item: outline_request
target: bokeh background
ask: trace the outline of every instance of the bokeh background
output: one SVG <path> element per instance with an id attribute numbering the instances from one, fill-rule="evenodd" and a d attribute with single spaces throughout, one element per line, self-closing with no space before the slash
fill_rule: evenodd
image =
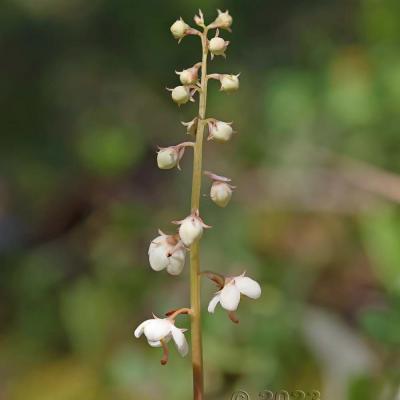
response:
<path id="1" fill-rule="evenodd" d="M 197 104 L 175 107 L 164 88 L 178 83 L 174 70 L 189 67 L 199 60 L 199 39 L 189 36 L 178 47 L 168 28 L 179 15 L 189 22 L 200 5 L 209 21 L 215 18 L 216 8 L 229 9 L 234 18 L 233 34 L 222 33 L 230 42 L 227 61 L 220 57 L 211 63 L 210 72 L 241 73 L 241 90 L 230 97 L 219 92 L 217 82 L 210 82 L 208 115 L 234 122 L 238 133 L 229 145 L 206 144 L 205 168 L 230 177 L 238 188 L 229 207 L 220 210 L 205 197 L 201 204 L 205 221 L 214 226 L 202 240 L 202 268 L 238 274 L 245 270 L 263 284 L 263 295 L 259 301 L 241 301 L 239 327 L 232 324 L 220 308 L 214 316 L 203 314 L 207 400 L 228 399 L 234 390 L 243 389 L 257 399 L 261 390 L 320 390 L 322 400 L 391 400 L 400 398 L 400 140 L 400 4 L 399 0 L 286 1 L 100 0 L 4 0 L 0 9 L 1 94 L 0 217 L 0 400 L 76 400 L 191 399 L 191 358 L 182 359 L 173 348 L 168 367 L 159 366 L 160 351 L 133 337 L 133 329 L 152 312 L 161 315 L 167 310 L 188 305 L 188 265 L 179 279 L 149 269 L 146 249 L 159 228 L 171 233 L 171 222 L 188 214 L 191 173 L 191 151 L 186 152 L 181 171 L 161 171 L 155 167 L 155 148 L 188 140 L 179 121 L 188 121 L 196 114 Z M 202 289 L 204 309 L 215 288 L 205 280 Z M 188 327 L 186 316 L 179 318 L 180 326 Z M 210 188 L 204 181 L 203 194 Z"/>

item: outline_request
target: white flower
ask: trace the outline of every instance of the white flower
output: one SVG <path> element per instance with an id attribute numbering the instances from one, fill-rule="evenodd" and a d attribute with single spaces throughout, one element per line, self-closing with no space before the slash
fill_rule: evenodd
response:
<path id="1" fill-rule="evenodd" d="M 189 101 L 194 101 L 191 95 L 190 88 L 185 86 L 178 86 L 173 89 L 166 88 L 168 89 L 167 90 L 171 91 L 171 96 L 173 101 L 179 105 L 187 103 Z"/>
<path id="2" fill-rule="evenodd" d="M 230 140 L 234 132 L 231 126 L 232 123 L 229 123 L 212 119 L 208 122 L 209 137 L 208 135 L 207 141 L 208 140 L 214 140 L 220 142 L 226 142 Z"/>
<path id="3" fill-rule="evenodd" d="M 158 151 L 157 156 L 157 164 L 160 169 L 171 169 L 175 167 L 178 163 L 179 159 L 179 151 L 176 147 L 172 146 L 170 147 L 162 148 Z"/>
<path id="4" fill-rule="evenodd" d="M 209 48 L 210 52 L 214 55 L 225 55 L 225 51 L 229 43 L 220 37 L 213 37 L 209 42 Z"/>
<path id="5" fill-rule="evenodd" d="M 137 327 L 133 335 L 138 338 L 143 334 L 145 335 L 150 346 L 155 347 L 163 347 L 164 351 L 164 356 L 161 363 L 165 365 L 168 359 L 168 355 L 166 347 L 166 343 L 173 339 L 179 352 L 182 356 L 186 356 L 188 352 L 188 344 L 183 332 L 186 330 L 175 327 L 174 322 L 171 318 L 160 319 L 156 317 L 155 318 L 144 321 Z"/>
<path id="6" fill-rule="evenodd" d="M 219 27 L 217 28 L 227 29 L 229 32 L 233 21 L 232 16 L 230 15 L 228 9 L 224 12 L 218 9 L 218 15 L 214 22 L 212 24 L 213 27 Z"/>
<path id="7" fill-rule="evenodd" d="M 208 176 L 213 182 L 210 192 L 210 196 L 212 200 L 216 204 L 221 207 L 225 207 L 229 202 L 232 196 L 233 189 L 237 188 L 229 183 L 232 179 L 222 176 L 218 175 L 208 171 L 204 171 L 204 175 Z"/>
<path id="8" fill-rule="evenodd" d="M 231 91 L 235 91 L 239 89 L 239 75 L 241 74 L 233 75 L 225 74 L 220 78 L 221 86 L 220 90 L 223 91 L 229 92 Z"/>
<path id="9" fill-rule="evenodd" d="M 211 53 L 211 58 L 212 60 L 215 55 L 221 55 L 225 57 L 225 51 L 228 45 L 229 45 L 229 41 L 225 41 L 223 38 L 219 37 L 219 30 L 217 29 L 215 37 L 210 40 L 208 44 L 208 47 Z"/>
<path id="10" fill-rule="evenodd" d="M 185 36 L 187 31 L 190 27 L 184 22 L 182 18 L 180 18 L 180 19 L 176 21 L 171 25 L 170 30 L 175 39 L 181 39 Z"/>
<path id="11" fill-rule="evenodd" d="M 165 170 L 174 168 L 176 166 L 180 171 L 180 162 L 184 155 L 186 147 L 194 147 L 194 143 L 189 141 L 190 142 L 182 142 L 182 143 L 164 148 L 158 146 L 157 159 L 157 164 L 160 169 L 165 169 Z"/>
<path id="12" fill-rule="evenodd" d="M 253 299 L 259 298 L 261 294 L 261 288 L 259 284 L 254 280 L 248 277 L 245 277 L 243 273 L 242 275 L 236 277 L 226 278 L 224 287 L 219 291 L 215 295 L 210 302 L 208 306 L 208 310 L 210 313 L 214 313 L 215 308 L 218 303 L 220 303 L 222 307 L 228 311 L 232 312 L 237 310 L 240 300 L 240 296 L 244 295 Z"/>
<path id="13" fill-rule="evenodd" d="M 179 221 L 173 221 L 173 223 L 180 225 L 179 231 L 179 235 L 184 245 L 188 247 L 200 239 L 203 233 L 203 228 L 210 228 L 210 226 L 206 225 L 199 216 L 198 210 L 187 217 L 183 220 Z"/>
<path id="14" fill-rule="evenodd" d="M 172 275 L 177 275 L 182 272 L 185 262 L 186 251 L 182 243 L 177 235 L 167 235 L 160 231 L 159 230 L 160 235 L 151 242 L 148 252 L 150 265 L 153 270 L 160 271 L 165 269 Z"/>
<path id="15" fill-rule="evenodd" d="M 192 67 L 184 70 L 180 72 L 178 71 L 174 71 L 179 75 L 180 81 L 183 85 L 194 85 L 198 80 L 198 72 L 201 65 L 201 63 L 197 63 Z"/>
<path id="16" fill-rule="evenodd" d="M 216 181 L 211 185 L 210 196 L 211 198 L 214 203 L 221 207 L 226 207 L 226 206 L 229 202 L 232 196 L 232 189 L 230 185 L 224 182 L 220 182 Z"/>

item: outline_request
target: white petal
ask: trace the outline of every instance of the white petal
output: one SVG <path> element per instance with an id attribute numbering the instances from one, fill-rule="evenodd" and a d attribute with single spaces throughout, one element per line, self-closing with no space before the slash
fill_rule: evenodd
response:
<path id="1" fill-rule="evenodd" d="M 216 305 L 220 302 L 220 294 L 216 294 L 211 300 L 208 306 L 208 312 L 210 313 L 214 313 Z"/>
<path id="2" fill-rule="evenodd" d="M 163 236 L 159 236 L 153 240 L 149 247 L 149 251 L 148 252 L 149 256 L 149 260 L 151 268 L 156 271 L 161 271 L 167 267 L 169 261 L 167 256 L 168 250 L 165 242 L 165 238 Z"/>
<path id="3" fill-rule="evenodd" d="M 259 284 L 254 280 L 248 277 L 240 276 L 234 279 L 236 287 L 238 288 L 241 293 L 253 299 L 256 299 L 260 297 L 261 293 L 261 288 Z"/>
<path id="4" fill-rule="evenodd" d="M 197 217 L 190 216 L 184 219 L 179 229 L 179 234 L 182 241 L 187 247 L 191 245 L 202 236 L 203 231 L 203 227 L 201 222 Z"/>
<path id="5" fill-rule="evenodd" d="M 143 322 L 138 326 L 134 332 L 134 336 L 137 338 L 138 338 L 143 334 L 145 326 L 151 319 L 150 319 Z"/>
<path id="6" fill-rule="evenodd" d="M 186 356 L 188 352 L 188 344 L 186 339 L 181 329 L 177 328 L 173 326 L 171 331 L 173 339 L 179 352 L 182 356 Z"/>
<path id="7" fill-rule="evenodd" d="M 173 326 L 169 320 L 165 319 L 153 319 L 148 322 L 144 328 L 144 333 L 149 342 L 156 342 L 167 337 L 171 331 L 171 326 Z"/>
<path id="8" fill-rule="evenodd" d="M 150 255 L 150 251 L 155 248 L 162 246 L 165 241 L 165 235 L 160 235 L 151 241 L 148 252 Z"/>
<path id="9" fill-rule="evenodd" d="M 229 311 L 234 311 L 237 309 L 240 299 L 240 293 L 238 288 L 233 283 L 229 283 L 221 290 L 220 297 L 220 301 L 223 308 Z"/>
<path id="10" fill-rule="evenodd" d="M 160 271 L 166 268 L 168 264 L 168 258 L 165 252 L 162 248 L 154 250 L 150 253 L 149 257 L 149 261 L 151 268 L 155 271 Z"/>
<path id="11" fill-rule="evenodd" d="M 169 257 L 169 262 L 167 266 L 167 272 L 171 274 L 172 275 L 178 275 L 182 272 L 185 262 L 185 250 L 181 249 L 177 250 L 175 250 L 173 254 Z"/>
<path id="12" fill-rule="evenodd" d="M 232 196 L 232 190 L 230 186 L 226 183 L 224 182 L 214 182 L 211 188 L 210 195 L 211 198 L 214 203 L 221 207 L 225 207 L 229 202 Z"/>
<path id="13" fill-rule="evenodd" d="M 160 341 L 148 341 L 148 344 L 152 347 L 161 347 L 162 345 Z"/>
<path id="14" fill-rule="evenodd" d="M 160 347 L 162 346 L 161 341 L 152 341 L 148 340 L 149 345 L 153 347 Z M 162 339 L 164 343 L 168 343 L 172 337 L 171 334 L 168 334 L 167 336 Z"/>

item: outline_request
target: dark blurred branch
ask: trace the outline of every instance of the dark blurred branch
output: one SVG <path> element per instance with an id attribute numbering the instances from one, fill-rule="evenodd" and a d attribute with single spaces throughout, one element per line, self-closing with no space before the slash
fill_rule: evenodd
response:
<path id="1" fill-rule="evenodd" d="M 316 162 L 310 165 L 304 166 L 281 167 L 250 171 L 245 175 L 241 177 L 238 194 L 245 201 L 253 204 L 262 203 L 265 207 L 276 208 L 287 208 L 314 211 L 330 211 L 342 213 L 357 213 L 380 206 L 385 202 L 400 203 L 400 176 L 362 161 L 355 160 L 345 156 L 339 155 L 325 149 L 314 149 L 309 159 Z"/>
<path id="2" fill-rule="evenodd" d="M 346 156 L 339 155 L 325 150 L 325 151 L 332 159 L 337 161 L 337 165 L 338 173 L 342 174 L 343 178 L 347 179 L 350 183 L 359 188 L 379 196 L 385 199 L 396 203 L 400 203 L 400 176 L 394 173 L 359 160 L 352 159 Z"/>

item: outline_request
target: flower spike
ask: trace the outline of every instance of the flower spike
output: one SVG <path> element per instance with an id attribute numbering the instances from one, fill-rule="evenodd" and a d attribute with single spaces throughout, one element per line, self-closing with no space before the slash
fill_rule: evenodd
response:
<path id="1" fill-rule="evenodd" d="M 195 101 L 193 95 L 198 94 L 199 102 L 197 116 L 188 122 L 182 122 L 187 134 L 197 136 L 194 142 L 189 141 L 166 147 L 158 147 L 157 156 L 157 164 L 160 169 L 167 170 L 176 167 L 180 170 L 180 162 L 187 147 L 193 147 L 194 151 L 191 196 L 191 213 L 181 220 L 172 222 L 179 225 L 177 232 L 169 234 L 159 230 L 158 235 L 149 244 L 148 254 L 150 267 L 155 271 L 165 270 L 171 275 L 180 275 L 185 265 L 186 252 L 190 251 L 191 274 L 190 285 L 191 308 L 180 308 L 167 311 L 164 317 L 154 316 L 138 325 L 134 332 L 135 337 L 145 336 L 150 346 L 162 348 L 161 365 L 167 365 L 170 355 L 169 341 L 173 340 L 180 354 L 184 357 L 188 352 L 188 345 L 184 333 L 186 329 L 176 328 L 175 321 L 179 315 L 190 315 L 191 325 L 192 357 L 194 397 L 198 399 L 204 398 L 200 315 L 201 311 L 200 290 L 200 275 L 205 275 L 217 285 L 217 291 L 208 305 L 208 311 L 212 314 L 219 303 L 227 312 L 228 317 L 235 323 L 239 322 L 236 313 L 241 297 L 245 296 L 255 299 L 261 295 L 261 287 L 257 282 L 245 276 L 225 276 L 209 271 L 200 272 L 199 243 L 205 229 L 211 227 L 203 222 L 199 214 L 202 185 L 204 133 L 208 129 L 208 140 L 224 143 L 230 141 L 234 133 L 231 122 L 226 122 L 207 117 L 207 92 L 209 80 L 214 78 L 220 82 L 220 91 L 231 92 L 239 90 L 239 75 L 212 73 L 207 76 L 208 52 L 212 60 L 216 56 L 225 57 L 230 42 L 219 36 L 223 29 L 230 32 L 233 20 L 228 11 L 219 10 L 214 22 L 207 25 L 201 9 L 193 18 L 199 30 L 189 26 L 181 17 L 170 26 L 171 35 L 179 42 L 188 35 L 197 35 L 201 40 L 201 61 L 188 68 L 174 71 L 179 77 L 179 82 L 175 87 L 167 88 L 173 101 L 179 106 Z M 221 208 L 228 205 L 235 187 L 231 183 L 231 179 L 205 170 L 204 175 L 211 179 L 210 199 Z M 214 29 L 214 34 L 208 34 Z"/>

